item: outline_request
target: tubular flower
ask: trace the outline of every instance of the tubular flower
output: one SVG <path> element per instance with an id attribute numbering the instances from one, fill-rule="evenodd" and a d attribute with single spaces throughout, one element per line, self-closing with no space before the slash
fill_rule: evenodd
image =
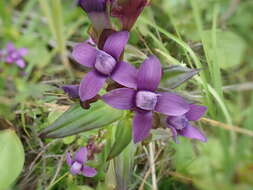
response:
<path id="1" fill-rule="evenodd" d="M 99 50 L 92 46 L 86 43 L 82 43 L 75 46 L 73 52 L 73 56 L 77 62 L 83 65 L 92 69 L 89 73 L 87 73 L 80 83 L 79 92 L 80 99 L 83 101 L 89 100 L 95 96 L 103 86 L 107 78 L 109 77 L 118 83 L 124 86 L 131 88 L 136 88 L 136 78 L 137 70 L 131 65 L 125 62 L 120 61 L 120 57 L 129 38 L 129 33 L 126 31 L 122 31 L 120 32 L 116 32 L 109 36 L 105 42 L 103 49 Z"/>
<path id="2" fill-rule="evenodd" d="M 112 1 L 111 14 L 114 18 L 115 17 L 119 18 L 121 21 L 123 30 L 127 30 L 130 31 L 134 24 L 146 5 L 148 4 L 148 0 L 114 0 Z"/>
<path id="3" fill-rule="evenodd" d="M 23 68 L 25 67 L 25 60 L 23 58 L 26 54 L 27 56 L 28 50 L 25 48 L 16 49 L 14 45 L 12 43 L 8 43 L 5 50 L 1 52 L 1 57 L 3 57 L 6 63 L 11 64 L 15 63 L 18 67 Z"/>
<path id="4" fill-rule="evenodd" d="M 168 126 L 171 130 L 173 135 L 173 138 L 177 144 L 178 142 L 177 137 L 178 135 L 183 136 L 187 138 L 194 139 L 204 142 L 208 141 L 201 131 L 194 127 L 190 124 L 190 121 L 195 121 L 201 118 L 205 113 L 207 109 L 205 106 L 195 105 L 196 104 L 191 104 L 189 105 L 190 109 L 188 112 L 183 115 L 179 116 L 170 116 L 167 118 L 167 122 Z"/>
<path id="5" fill-rule="evenodd" d="M 78 3 L 78 4 L 88 15 L 96 32 L 101 33 L 104 29 L 108 28 L 112 28 L 111 27 L 108 14 L 107 15 L 107 10 L 106 5 L 107 1 L 105 0 L 79 0 Z"/>
<path id="6" fill-rule="evenodd" d="M 75 154 L 74 159 L 72 159 L 70 153 L 67 153 L 66 158 L 67 163 L 70 168 L 70 172 L 74 175 L 82 175 L 88 177 L 94 177 L 97 173 L 96 169 L 93 168 L 86 165 L 86 163 L 88 159 L 88 151 L 86 147 L 81 147 Z"/>
<path id="7" fill-rule="evenodd" d="M 147 59 L 144 62 L 140 67 L 139 72 L 138 70 L 136 89 L 121 88 L 111 91 L 103 96 L 102 99 L 108 104 L 113 107 L 117 109 L 126 110 L 135 110 L 135 115 L 133 121 L 133 138 L 135 143 L 140 142 L 148 136 L 150 131 L 152 127 L 152 122 L 153 118 L 152 116 L 153 112 L 158 112 L 166 115 L 173 116 L 179 116 L 185 114 L 189 110 L 189 106 L 187 102 L 182 98 L 174 93 L 166 92 L 156 92 L 161 79 L 162 71 L 161 66 L 159 60 L 154 56 L 152 56 Z"/>

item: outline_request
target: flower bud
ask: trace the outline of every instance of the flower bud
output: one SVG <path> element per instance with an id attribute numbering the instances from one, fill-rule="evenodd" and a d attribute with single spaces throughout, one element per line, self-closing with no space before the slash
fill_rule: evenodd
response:
<path id="1" fill-rule="evenodd" d="M 78 3 L 78 4 L 88 15 L 92 23 L 94 29 L 98 36 L 99 35 L 100 35 L 104 29 L 112 28 L 111 27 L 109 19 L 107 12 L 106 6 L 107 2 L 106 0 L 79 0 Z"/>
<path id="2" fill-rule="evenodd" d="M 138 17 L 143 10 L 146 5 L 148 4 L 148 0 L 113 0 L 112 3 L 111 11 L 111 15 L 120 19 L 122 24 L 122 29 L 130 31 L 133 26 L 135 23 Z"/>

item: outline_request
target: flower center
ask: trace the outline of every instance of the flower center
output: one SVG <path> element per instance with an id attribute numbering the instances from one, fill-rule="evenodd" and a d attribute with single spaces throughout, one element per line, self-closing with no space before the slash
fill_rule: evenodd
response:
<path id="1" fill-rule="evenodd" d="M 155 107 L 157 103 L 157 96 L 159 96 L 155 93 L 148 91 L 139 91 L 136 96 L 136 106 L 142 109 L 147 110 L 154 110 Z"/>
<path id="2" fill-rule="evenodd" d="M 184 116 L 179 116 L 177 117 L 170 117 L 170 119 L 168 121 L 169 124 L 173 127 L 178 130 L 181 130 L 189 125 L 189 120 Z"/>
<path id="3" fill-rule="evenodd" d="M 101 51 L 99 50 L 96 57 L 95 68 L 101 73 L 105 75 L 110 75 L 114 68 L 116 64 L 116 60 L 110 55 L 103 51 Z"/>
<path id="4" fill-rule="evenodd" d="M 81 164 L 78 162 L 74 162 L 71 168 L 72 171 L 76 173 L 80 173 L 82 168 L 82 164 Z"/>

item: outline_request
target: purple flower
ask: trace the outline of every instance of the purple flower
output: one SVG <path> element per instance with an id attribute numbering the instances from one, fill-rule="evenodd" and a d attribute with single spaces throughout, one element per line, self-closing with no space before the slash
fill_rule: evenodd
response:
<path id="1" fill-rule="evenodd" d="M 112 28 L 111 27 L 108 15 L 106 10 L 106 0 L 79 0 L 78 3 L 79 6 L 87 13 L 89 17 L 92 22 L 94 29 L 95 27 L 96 32 L 101 33 L 104 29 L 108 28 Z"/>
<path id="2" fill-rule="evenodd" d="M 23 58 L 28 52 L 29 51 L 25 48 L 16 49 L 12 43 L 8 43 L 5 50 L 1 52 L 1 57 L 4 57 L 5 61 L 9 64 L 15 63 L 18 67 L 23 68 L 25 67 L 25 62 Z"/>
<path id="3" fill-rule="evenodd" d="M 205 142 L 207 141 L 206 137 L 203 135 L 201 131 L 194 127 L 190 124 L 190 121 L 195 121 L 201 118 L 205 113 L 207 109 L 205 106 L 196 105 L 194 104 L 190 104 L 190 110 L 186 113 L 184 115 L 178 116 L 170 116 L 167 118 L 167 122 L 168 126 L 171 130 L 173 135 L 173 138 L 177 144 L 178 142 L 177 137 L 178 135 L 183 136 L 187 138 L 201 140 L 199 141 Z"/>
<path id="4" fill-rule="evenodd" d="M 132 88 L 136 88 L 136 79 L 137 69 L 131 65 L 125 62 L 120 61 L 120 57 L 129 38 L 129 33 L 126 31 L 122 31 L 114 33 L 107 38 L 104 45 L 103 50 L 99 50 L 92 46 L 86 43 L 82 43 L 75 46 L 73 52 L 73 56 L 77 62 L 83 65 L 92 69 L 89 73 L 87 73 L 80 83 L 79 94 L 81 100 L 83 101 L 88 100 L 94 97 L 99 91 L 103 86 L 107 78 L 109 77 L 118 83 L 124 86 Z"/>
<path id="5" fill-rule="evenodd" d="M 88 159 L 88 151 L 86 147 L 81 147 L 75 154 L 74 159 L 72 159 L 70 153 L 67 153 L 66 158 L 67 164 L 68 164 L 70 168 L 70 172 L 74 175 L 78 175 L 77 174 L 86 176 L 87 177 L 94 177 L 97 173 L 96 169 L 90 167 L 86 165 L 86 163 Z"/>
<path id="6" fill-rule="evenodd" d="M 152 127 L 152 119 L 153 121 L 152 113 L 155 111 L 166 115 L 175 116 L 179 116 L 185 114 L 189 110 L 189 106 L 187 102 L 182 98 L 174 93 L 166 92 L 156 92 L 161 79 L 162 71 L 161 66 L 159 60 L 154 56 L 152 56 L 147 59 L 144 62 L 140 67 L 137 77 L 137 89 L 121 88 L 111 91 L 102 97 L 105 102 L 115 108 L 125 110 L 135 110 L 135 115 L 133 121 L 133 138 L 135 143 L 141 141 L 147 137 Z"/>
<path id="7" fill-rule="evenodd" d="M 130 31 L 137 19 L 140 14 L 144 8 L 148 3 L 148 0 L 113 0 L 112 2 L 111 15 L 120 19 L 121 21 L 123 30 L 127 30 Z"/>

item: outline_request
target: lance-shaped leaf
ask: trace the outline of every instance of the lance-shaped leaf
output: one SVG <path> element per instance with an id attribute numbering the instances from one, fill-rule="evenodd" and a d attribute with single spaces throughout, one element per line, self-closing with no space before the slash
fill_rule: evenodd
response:
<path id="1" fill-rule="evenodd" d="M 132 135 L 131 124 L 131 120 L 127 118 L 125 118 L 121 120 L 118 125 L 117 128 L 115 135 L 115 141 L 112 147 L 108 157 L 107 160 L 109 160 L 119 155 L 127 146 L 131 141 L 132 138 L 131 133 Z"/>
<path id="2" fill-rule="evenodd" d="M 121 154 L 114 159 L 114 167 L 116 183 L 116 189 L 123 190 L 128 190 L 131 183 L 130 177 L 131 177 L 133 170 L 134 157 L 136 150 L 136 143 L 135 145 L 132 141 L 121 153 Z"/>
<path id="3" fill-rule="evenodd" d="M 25 159 L 23 146 L 20 140 L 13 129 L 7 129 L 5 130 L 1 130 L 0 133 L 0 172 L 0 190 L 5 190 L 14 182 L 21 172 L 24 164 L 24 159 Z"/>
<path id="4" fill-rule="evenodd" d="M 68 136 L 73 135 L 78 133 L 95 129 L 108 125 L 120 118 L 122 114 L 122 112 L 113 108 L 112 108 L 101 101 L 97 101 L 96 103 L 91 104 L 91 106 L 88 110 L 84 110 L 79 104 L 75 105 L 70 108 L 57 119 L 52 125 L 45 129 L 41 132 L 40 136 L 46 138 L 59 138 Z"/>
<path id="5" fill-rule="evenodd" d="M 177 87 L 199 73 L 200 71 L 200 69 L 190 69 L 186 67 L 183 67 L 178 65 L 174 65 L 163 69 L 164 78 L 166 78 L 166 80 L 164 83 L 164 85 L 168 88 L 173 89 Z"/>

